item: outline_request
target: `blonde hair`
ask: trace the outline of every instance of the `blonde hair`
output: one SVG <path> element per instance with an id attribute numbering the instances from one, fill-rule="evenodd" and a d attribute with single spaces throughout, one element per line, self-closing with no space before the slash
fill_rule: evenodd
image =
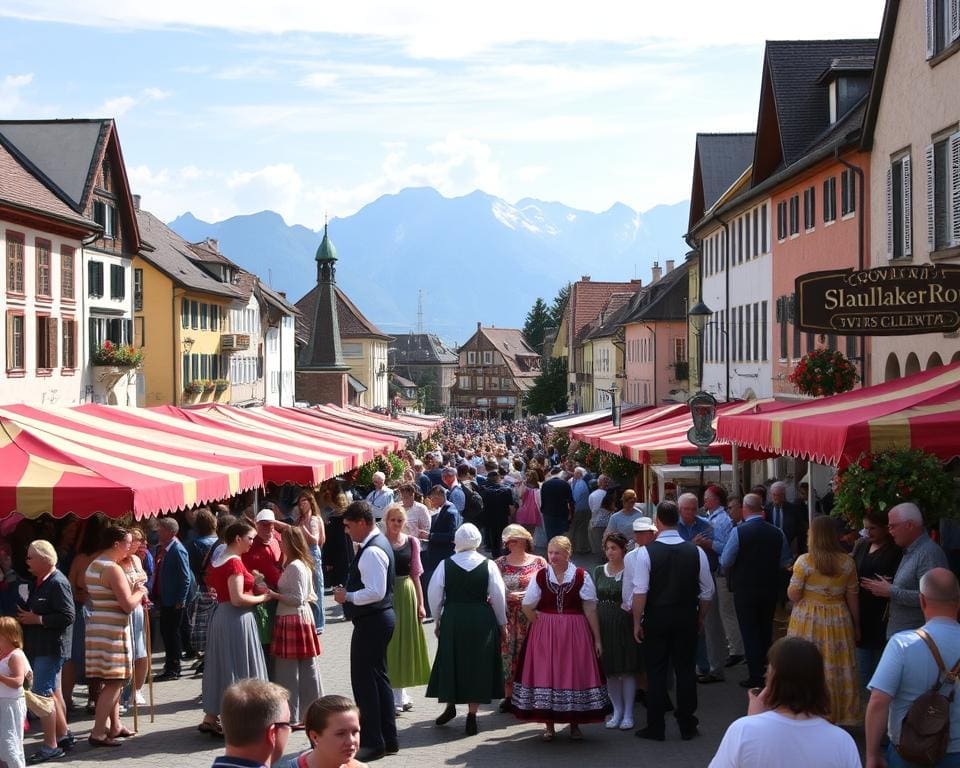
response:
<path id="1" fill-rule="evenodd" d="M 302 529 L 298 526 L 289 525 L 284 528 L 281 533 L 281 541 L 285 549 L 285 554 L 289 555 L 288 563 L 294 560 L 300 560 L 308 567 L 310 571 L 314 571 L 316 567 L 315 561 L 311 553 Z"/>
<path id="2" fill-rule="evenodd" d="M 36 539 L 29 545 L 28 550 L 32 549 L 37 555 L 48 561 L 51 566 L 56 566 L 58 562 L 58 556 L 55 548 L 50 542 L 42 539 Z"/>
<path id="3" fill-rule="evenodd" d="M 14 648 L 23 648 L 23 638 L 21 626 L 17 620 L 12 617 L 6 616 L 0 617 L 0 636 L 7 640 Z"/>
<path id="4" fill-rule="evenodd" d="M 833 576 L 840 573 L 843 560 L 849 557 L 840 545 L 836 525 L 833 518 L 825 515 L 813 519 L 808 534 L 808 544 L 809 556 L 812 566 L 817 572 L 826 576 Z"/>
<path id="5" fill-rule="evenodd" d="M 635 501 L 637 500 L 637 495 L 635 491 L 631 489 L 628 489 L 623 492 L 622 497 L 622 502 Z"/>
<path id="6" fill-rule="evenodd" d="M 384 523 L 389 518 L 392 513 L 398 513 L 401 515 L 403 522 L 406 522 L 407 518 L 406 512 L 403 506 L 398 503 L 391 503 L 386 509 L 383 515 Z"/>
<path id="7" fill-rule="evenodd" d="M 548 543 L 548 550 L 550 546 L 554 546 L 565 551 L 568 557 L 572 556 L 572 544 L 569 538 L 561 534 L 550 539 Z"/>

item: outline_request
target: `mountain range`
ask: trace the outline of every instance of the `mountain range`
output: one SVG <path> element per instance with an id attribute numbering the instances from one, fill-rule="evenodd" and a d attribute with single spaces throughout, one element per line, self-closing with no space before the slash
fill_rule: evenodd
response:
<path id="1" fill-rule="evenodd" d="M 539 296 L 549 304 L 562 286 L 587 274 L 594 280 L 625 281 L 638 276 L 647 284 L 653 262 L 673 259 L 680 263 L 688 250 L 682 238 L 687 226 L 688 202 L 660 205 L 641 213 L 619 202 L 602 213 L 587 212 L 558 203 L 525 198 L 513 204 L 481 191 L 448 199 L 432 188 L 410 188 L 379 198 L 352 215 L 329 221 L 329 235 L 338 252 L 336 281 L 366 316 L 386 333 L 405 333 L 417 330 L 418 296 L 422 290 L 424 332 L 432 332 L 455 344 L 465 341 L 479 323 L 504 327 L 522 327 L 526 314 Z M 295 302 L 313 286 L 317 270 L 313 258 L 324 233 L 299 225 L 288 225 L 278 213 L 267 211 L 207 223 L 186 212 L 168 225 L 191 243 L 210 237 L 218 240 L 221 252 L 243 268 L 255 274 Z"/>

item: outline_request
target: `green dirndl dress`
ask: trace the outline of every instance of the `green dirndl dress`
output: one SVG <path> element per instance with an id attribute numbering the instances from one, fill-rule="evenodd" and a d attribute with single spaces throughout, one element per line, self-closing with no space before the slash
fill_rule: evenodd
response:
<path id="1" fill-rule="evenodd" d="M 593 575 L 598 597 L 597 610 L 598 620 L 603 651 L 601 661 L 604 673 L 609 676 L 635 674 L 643 670 L 640 648 L 633 636 L 633 625 L 632 614 L 622 609 L 622 571 L 617 577 L 607 576 L 604 565 L 595 566 Z"/>
<path id="2" fill-rule="evenodd" d="M 430 665 L 425 636 L 417 611 L 416 591 L 412 579 L 418 579 L 423 570 L 420 562 L 419 545 L 416 539 L 408 536 L 404 545 L 394 549 L 396 576 L 393 593 L 393 601 L 396 620 L 394 632 L 387 648 L 387 670 L 391 687 L 396 688 L 416 687 L 427 683 L 430 675 Z"/>
<path id="3" fill-rule="evenodd" d="M 471 703 L 485 703 L 504 697 L 504 675 L 500 652 L 500 630 L 493 610 L 488 601 L 489 560 L 468 571 L 448 559 L 443 562 L 444 574 L 444 597 L 437 651 L 426 694 L 444 703 L 462 704 Z"/>

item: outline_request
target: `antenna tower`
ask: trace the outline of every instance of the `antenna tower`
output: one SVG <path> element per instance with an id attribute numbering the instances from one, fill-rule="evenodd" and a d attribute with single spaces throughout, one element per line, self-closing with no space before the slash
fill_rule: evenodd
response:
<path id="1" fill-rule="evenodd" d="M 417 323 L 417 331 L 418 335 L 423 335 L 423 290 L 418 288 L 418 300 Z"/>

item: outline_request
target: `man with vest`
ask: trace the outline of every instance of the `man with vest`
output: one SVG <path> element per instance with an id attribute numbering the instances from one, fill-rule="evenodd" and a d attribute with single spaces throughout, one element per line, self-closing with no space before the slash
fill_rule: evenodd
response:
<path id="1" fill-rule="evenodd" d="M 386 650 L 394 632 L 395 616 L 393 607 L 394 557 L 392 547 L 376 526 L 373 511 L 368 503 L 361 501 L 349 504 L 343 516 L 345 530 L 359 549 L 349 568 L 346 583 L 334 589 L 334 601 L 343 605 L 344 616 L 354 624 L 350 650 L 351 682 L 355 701 L 360 711 L 361 727 L 361 749 L 357 756 L 362 763 L 399 752 L 393 693 L 386 669 Z"/>
<path id="2" fill-rule="evenodd" d="M 720 556 L 720 565 L 727 578 L 728 587 L 734 594 L 734 604 L 741 632 L 749 676 L 739 684 L 744 688 L 763 687 L 767 653 L 772 642 L 773 622 L 782 582 L 782 576 L 791 563 L 792 557 L 783 531 L 771 523 L 764 520 L 764 512 L 760 495 L 750 493 L 744 496 L 742 504 L 743 522 L 731 531 Z"/>
<path id="3" fill-rule="evenodd" d="M 638 550 L 633 578 L 633 601 L 634 635 L 637 642 L 643 641 L 648 678 L 646 727 L 636 732 L 637 737 L 659 741 L 665 740 L 665 716 L 669 668 L 672 663 L 676 681 L 676 717 L 683 741 L 697 737 L 697 685 L 695 668 L 698 636 L 714 591 L 713 581 L 706 555 L 700 547 L 683 540 L 678 532 L 679 512 L 676 502 L 665 501 L 658 504 L 656 525 L 659 532 L 656 540 Z"/>

